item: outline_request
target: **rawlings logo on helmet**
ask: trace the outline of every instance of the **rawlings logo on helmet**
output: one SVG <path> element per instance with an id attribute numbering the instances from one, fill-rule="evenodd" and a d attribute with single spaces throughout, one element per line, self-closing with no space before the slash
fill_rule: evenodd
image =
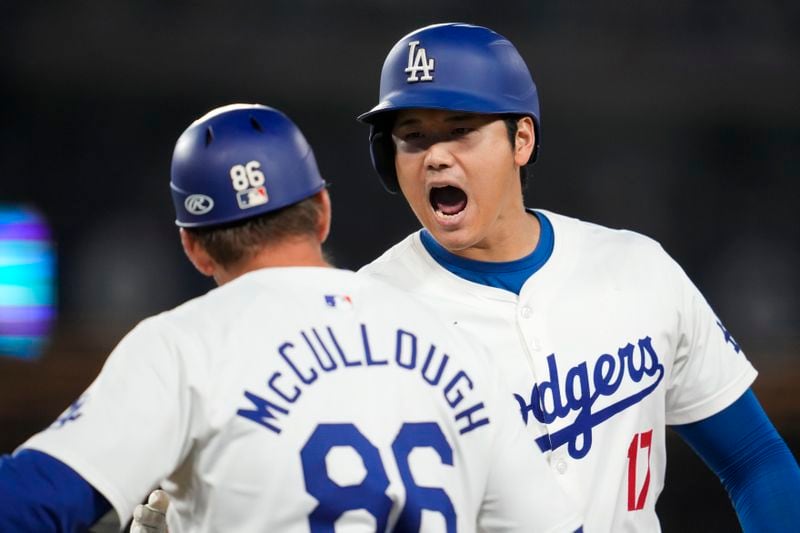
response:
<path id="1" fill-rule="evenodd" d="M 194 215 L 202 215 L 206 214 L 212 210 L 214 206 L 214 200 L 208 196 L 201 194 L 194 194 L 187 197 L 184 202 L 184 206 L 188 212 Z"/>
<path id="2" fill-rule="evenodd" d="M 420 43 L 418 40 L 409 42 L 408 64 L 404 71 L 409 74 L 406 82 L 413 83 L 420 81 L 432 81 L 434 77 L 430 74 L 434 69 L 434 58 L 428 59 L 426 49 L 421 47 L 417 48 Z M 418 77 L 421 70 L 423 73 L 422 77 Z"/>

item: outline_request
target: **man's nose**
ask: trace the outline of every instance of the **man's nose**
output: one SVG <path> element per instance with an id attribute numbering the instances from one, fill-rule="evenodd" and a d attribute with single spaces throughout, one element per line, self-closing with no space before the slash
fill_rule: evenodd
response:
<path id="1" fill-rule="evenodd" d="M 453 155 L 451 149 L 451 143 L 443 139 L 435 139 L 427 148 L 425 158 L 425 165 L 427 169 L 434 170 L 440 170 L 452 166 L 453 162 Z"/>

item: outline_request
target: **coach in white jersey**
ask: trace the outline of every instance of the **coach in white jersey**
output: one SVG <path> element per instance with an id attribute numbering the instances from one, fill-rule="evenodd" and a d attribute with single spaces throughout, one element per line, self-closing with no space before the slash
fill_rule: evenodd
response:
<path id="1" fill-rule="evenodd" d="M 795 531 L 800 521 L 800 474 L 796 462 L 749 389 L 757 374 L 736 342 L 683 271 L 653 240 L 632 232 L 612 230 L 544 210 L 525 209 L 522 190 L 527 165 L 536 158 L 541 136 L 537 90 L 523 59 L 509 40 L 486 28 L 461 24 L 439 24 L 414 31 L 395 44 L 382 67 L 378 105 L 358 118 L 371 125 L 370 144 L 373 163 L 388 191 L 401 192 L 425 229 L 412 234 L 362 270 L 365 274 L 391 283 L 432 302 L 454 330 L 477 335 L 492 348 L 494 366 L 503 371 L 520 415 L 566 491 L 581 504 L 587 532 L 657 531 L 656 500 L 665 483 L 665 427 L 672 424 L 724 481 L 745 531 Z"/>
<path id="2" fill-rule="evenodd" d="M 148 492 L 160 484 L 172 499 L 166 520 L 171 531 L 245 532 L 488 531 L 576 531 L 582 524 L 560 491 L 543 457 L 527 438 L 487 354 L 467 339 L 451 333 L 438 318 L 397 289 L 327 264 L 321 251 L 332 219 L 329 198 L 311 150 L 299 129 L 280 111 L 259 105 L 234 105 L 216 109 L 192 124 L 176 142 L 171 185 L 183 249 L 196 268 L 222 286 L 174 309 L 144 320 L 117 345 L 96 380 L 51 427 L 36 435 L 0 463 L 0 531 L 82 531 L 111 506 L 123 525 Z"/>

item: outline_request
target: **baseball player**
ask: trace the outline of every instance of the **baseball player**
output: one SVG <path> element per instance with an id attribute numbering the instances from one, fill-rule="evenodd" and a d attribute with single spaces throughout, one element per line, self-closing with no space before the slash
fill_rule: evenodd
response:
<path id="1" fill-rule="evenodd" d="M 800 521 L 800 474 L 797 463 L 749 388 L 757 374 L 735 340 L 679 266 L 653 240 L 633 232 L 613 230 L 545 210 L 524 207 L 522 191 L 528 168 L 538 155 L 542 131 L 537 90 L 523 59 L 510 41 L 487 28 L 463 24 L 439 24 L 418 29 L 399 40 L 390 51 L 382 68 L 378 104 L 358 118 L 371 126 L 370 146 L 373 165 L 389 192 L 401 192 L 424 228 L 410 235 L 361 271 L 367 275 L 389 282 L 433 303 L 454 330 L 476 334 L 492 347 L 494 365 L 504 373 L 521 417 L 567 493 L 580 503 L 587 531 L 659 531 L 656 502 L 664 484 L 666 460 L 665 427 L 671 425 L 723 480 L 744 530 L 795 531 Z"/>
<path id="2" fill-rule="evenodd" d="M 330 201 L 311 149 L 297 127 L 280 111 L 259 105 L 234 105 L 216 109 L 192 124 L 177 141 L 173 157 L 171 187 L 182 244 L 189 259 L 201 273 L 214 278 L 220 287 L 167 312 L 144 320 L 120 342 L 89 389 L 49 428 L 31 438 L 0 464 L 0 531 L 84 530 L 111 506 L 123 525 L 148 492 L 160 484 L 172 502 L 165 520 L 171 531 L 311 532 L 402 531 L 576 531 L 582 524 L 551 474 L 543 455 L 531 445 L 487 353 L 468 340 L 452 334 L 436 316 L 396 289 L 346 270 L 331 269 L 321 253 L 331 219 Z M 157 492 L 136 517 L 143 522 L 164 511 L 166 501 Z"/>

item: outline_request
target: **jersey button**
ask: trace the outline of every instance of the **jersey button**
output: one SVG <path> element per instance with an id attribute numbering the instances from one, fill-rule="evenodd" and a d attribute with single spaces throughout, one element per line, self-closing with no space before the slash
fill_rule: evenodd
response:
<path id="1" fill-rule="evenodd" d="M 530 340 L 530 342 L 531 348 L 535 351 L 540 351 L 541 349 L 541 344 L 538 338 L 533 336 Z"/>
<path id="2" fill-rule="evenodd" d="M 527 306 L 523 306 L 525 307 L 522 307 L 520 312 L 522 317 L 526 319 L 530 318 L 532 314 L 533 313 L 531 308 Z"/>
<path id="3" fill-rule="evenodd" d="M 564 474 L 567 470 L 568 466 L 566 461 L 562 458 L 558 459 L 555 466 L 559 474 Z"/>

